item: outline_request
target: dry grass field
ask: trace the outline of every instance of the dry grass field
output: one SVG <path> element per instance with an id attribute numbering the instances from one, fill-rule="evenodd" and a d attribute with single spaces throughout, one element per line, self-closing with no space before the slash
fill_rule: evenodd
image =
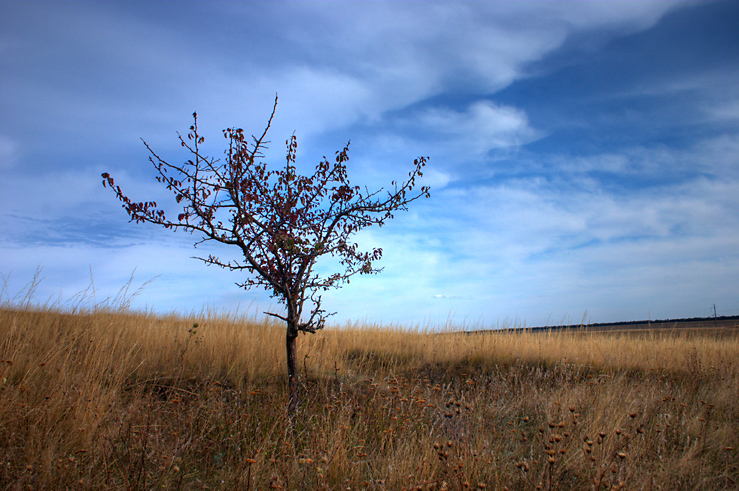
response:
<path id="1" fill-rule="evenodd" d="M 594 332 L 465 334 L 437 333 L 433 330 L 352 325 L 298 338 L 303 400 L 297 418 L 288 420 L 283 327 L 277 324 L 216 314 L 188 318 L 99 310 L 73 314 L 47 309 L 14 309 L 7 306 L 0 310 L 0 490 L 52 489 L 239 489 L 328 490 L 557 489 L 738 489 L 739 474 L 739 328 L 601 333 Z"/>

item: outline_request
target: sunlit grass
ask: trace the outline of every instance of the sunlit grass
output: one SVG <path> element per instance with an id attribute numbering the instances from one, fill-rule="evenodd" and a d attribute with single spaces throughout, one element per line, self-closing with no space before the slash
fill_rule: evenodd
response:
<path id="1" fill-rule="evenodd" d="M 460 334 L 432 329 L 353 325 L 333 328 L 298 338 L 303 400 L 296 420 L 287 420 L 284 327 L 272 322 L 215 313 L 186 317 L 158 316 L 111 309 L 78 309 L 74 315 L 51 308 L 12 308 L 7 304 L 0 312 L 0 486 L 4 489 L 511 489 L 736 489 L 739 478 L 739 404 L 739 337 L 737 329 L 645 332 L 639 334 L 583 332 Z"/>

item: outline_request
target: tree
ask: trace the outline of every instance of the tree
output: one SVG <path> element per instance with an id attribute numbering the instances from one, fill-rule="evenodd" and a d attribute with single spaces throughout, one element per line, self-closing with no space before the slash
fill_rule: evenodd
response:
<path id="1" fill-rule="evenodd" d="M 127 197 L 108 172 L 102 174 L 103 185 L 111 188 L 129 215 L 132 222 L 157 224 L 167 229 L 189 231 L 202 237 L 194 245 L 214 241 L 238 248 L 243 259 L 225 259 L 212 255 L 197 258 L 209 265 L 249 273 L 244 281 L 235 283 L 242 288 L 263 287 L 284 306 L 284 314 L 265 312 L 285 322 L 290 414 L 297 410 L 298 396 L 296 341 L 299 332 L 314 333 L 323 328 L 329 314 L 322 308 L 320 292 L 348 283 L 353 275 L 379 273 L 372 263 L 382 258 L 382 250 L 361 251 L 351 239 L 356 232 L 373 225 L 381 226 L 399 210 L 406 210 L 409 203 L 423 196 L 429 197 L 429 188 L 425 186 L 413 194 L 416 177 L 421 177 L 427 157 L 415 159 L 407 180 L 399 184 L 393 180 L 391 190 L 380 189 L 374 192 L 350 184 L 347 174 L 348 144 L 330 162 L 324 157 L 311 176 L 298 174 L 296 170 L 297 139 L 294 134 L 287 141 L 287 159 L 283 168 L 273 170 L 260 161 L 268 143 L 265 139 L 273 120 L 277 106 L 277 96 L 267 124 L 260 137 L 246 138 L 242 129 L 228 128 L 222 132 L 228 144 L 223 161 L 203 156 L 200 150 L 205 138 L 198 133 L 197 113 L 192 114 L 194 120 L 186 139 L 177 133 L 181 144 L 190 154 L 190 159 L 180 165 L 169 164 L 142 140 L 150 153 L 149 160 L 157 171 L 156 180 L 173 193 L 176 201 L 182 208 L 174 221 L 154 201 L 136 202 Z M 323 276 L 314 269 L 317 259 L 325 254 L 339 257 L 342 271 Z M 310 311 L 302 321 L 307 300 Z"/>

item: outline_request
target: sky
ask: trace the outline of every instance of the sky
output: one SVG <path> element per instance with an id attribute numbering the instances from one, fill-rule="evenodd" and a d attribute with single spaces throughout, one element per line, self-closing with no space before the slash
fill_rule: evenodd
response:
<path id="1" fill-rule="evenodd" d="M 198 237 L 133 223 L 99 176 L 107 171 L 135 201 L 158 201 L 167 210 L 177 210 L 172 196 L 158 185 L 142 139 L 169 161 L 185 160 L 176 132 L 187 133 L 195 110 L 208 154 L 219 159 L 225 148 L 222 129 L 239 126 L 248 134 L 262 133 L 277 93 L 279 100 L 265 163 L 284 166 L 285 140 L 294 133 L 298 140 L 298 169 L 305 173 L 351 140 L 349 174 L 352 182 L 377 190 L 406 175 L 417 156 L 430 157 L 421 185 L 431 186 L 431 198 L 417 201 L 383 228 L 365 230 L 355 238 L 362 248 L 382 247 L 382 274 L 357 277 L 340 289 L 324 292 L 323 307 L 335 313 L 330 322 L 463 327 L 534 326 L 713 316 L 739 313 L 739 1 L 529 1 L 465 2 L 51 1 L 0 1 L 0 264 L 4 302 L 18 302 L 40 268 L 33 302 L 81 307 L 120 303 L 159 313 L 280 311 L 266 291 L 237 288 L 238 274 L 207 266 L 191 257 L 215 251 L 238 259 L 238 252 L 206 245 L 192 249 Z"/>

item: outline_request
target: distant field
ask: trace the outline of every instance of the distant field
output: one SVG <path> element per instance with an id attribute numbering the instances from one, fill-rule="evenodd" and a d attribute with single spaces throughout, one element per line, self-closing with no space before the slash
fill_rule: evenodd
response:
<path id="1" fill-rule="evenodd" d="M 719 335 L 731 335 L 735 329 L 739 329 L 739 316 L 724 316 L 715 318 L 700 318 L 644 321 L 609 323 L 581 324 L 555 326 L 520 328 L 506 328 L 501 331 L 514 332 L 524 330 L 532 332 L 551 331 L 612 332 L 651 331 L 659 331 L 679 329 L 699 330 L 704 334 L 710 334 L 712 329 Z M 485 331 L 472 331 L 476 332 L 487 332 Z"/>
<path id="2" fill-rule="evenodd" d="M 739 328 L 739 316 L 734 316 L 730 317 L 707 318 L 697 319 L 683 319 L 646 321 L 631 323 L 599 324 L 595 324 L 589 327 L 599 330 L 658 329 L 735 329 Z"/>
<path id="3" fill-rule="evenodd" d="M 738 489 L 739 485 L 739 334 L 736 324 L 652 326 L 497 332 L 493 335 L 438 334 L 430 331 L 355 325 L 298 338 L 302 401 L 297 418 L 288 420 L 283 327 L 272 322 L 219 315 L 187 318 L 100 311 L 73 315 L 59 312 L 0 309 L 0 489 L 119 489 L 448 490 Z"/>

